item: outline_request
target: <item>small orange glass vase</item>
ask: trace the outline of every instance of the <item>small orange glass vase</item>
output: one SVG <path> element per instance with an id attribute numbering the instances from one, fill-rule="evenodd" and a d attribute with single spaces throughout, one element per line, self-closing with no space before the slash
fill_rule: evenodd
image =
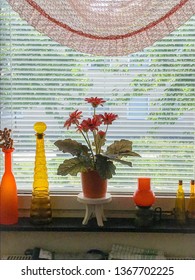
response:
<path id="1" fill-rule="evenodd" d="M 14 151 L 14 147 L 9 149 L 1 149 L 4 153 L 5 165 L 5 170 L 2 179 L 0 189 L 0 224 L 16 224 L 18 221 L 18 204 L 17 189 L 16 182 L 14 176 L 12 172 L 12 152 Z"/>
<path id="2" fill-rule="evenodd" d="M 138 206 L 141 207 L 151 207 L 155 201 L 155 196 L 153 192 L 150 187 L 150 178 L 138 178 L 138 188 L 135 192 L 133 196 L 134 203 Z"/>
<path id="3" fill-rule="evenodd" d="M 96 170 L 89 170 L 89 171 L 81 173 L 81 177 L 82 187 L 83 193 L 86 198 L 102 198 L 106 196 L 107 188 L 107 181 L 106 179 L 102 179 L 99 174 Z"/>

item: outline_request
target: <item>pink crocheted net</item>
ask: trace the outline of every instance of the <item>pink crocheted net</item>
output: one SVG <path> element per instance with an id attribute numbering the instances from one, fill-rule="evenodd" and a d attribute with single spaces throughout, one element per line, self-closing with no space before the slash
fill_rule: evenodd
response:
<path id="1" fill-rule="evenodd" d="M 40 32 L 45 34 L 54 40 L 61 44 L 85 53 L 108 56 L 121 56 L 140 51 L 156 42 L 176 29 L 195 14 L 195 0 L 183 0 L 181 1 L 175 0 L 85 0 L 6 0 L 19 15 Z"/>

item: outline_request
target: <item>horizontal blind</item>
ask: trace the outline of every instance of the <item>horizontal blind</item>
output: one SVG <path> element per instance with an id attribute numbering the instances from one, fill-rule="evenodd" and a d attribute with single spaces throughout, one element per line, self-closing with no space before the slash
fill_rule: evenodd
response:
<path id="1" fill-rule="evenodd" d="M 151 47 L 147 48 L 141 52 L 122 57 L 106 57 L 83 54 L 60 45 L 35 30 L 19 17 L 9 6 L 6 1 L 2 0 L 0 5 L 1 21 L 1 112 L 0 119 L 1 129 L 7 127 L 12 129 L 15 149 L 13 156 L 13 168 L 19 191 L 31 190 L 34 170 L 35 138 L 33 126 L 36 121 L 43 121 L 48 125 L 45 134 L 45 146 L 50 189 L 56 191 L 77 191 L 81 190 L 80 181 L 80 176 L 57 176 L 57 167 L 67 156 L 59 152 L 54 145 L 55 141 L 59 139 L 71 138 L 81 142 L 83 137 L 73 129 L 67 130 L 62 127 L 70 112 L 80 109 L 85 117 L 90 117 L 91 111 L 84 101 L 85 97 L 97 96 L 107 100 L 100 112 L 111 112 L 119 115 L 119 119 L 110 126 L 107 138 L 107 144 L 120 139 L 128 139 L 133 141 L 133 150 L 140 154 L 141 158 L 130 158 L 134 166 L 117 165 L 117 174 L 108 183 L 110 192 L 129 192 L 135 190 L 138 177 L 151 177 L 153 191 L 161 193 L 172 193 L 176 191 L 178 179 L 183 180 L 185 189 L 189 191 L 189 181 L 195 177 L 195 56 L 195 17 L 191 18 L 187 23 L 161 41 L 157 42 Z M 0 156 L 1 166 L 1 176 L 3 172 L 3 156 L 1 152 Z"/>

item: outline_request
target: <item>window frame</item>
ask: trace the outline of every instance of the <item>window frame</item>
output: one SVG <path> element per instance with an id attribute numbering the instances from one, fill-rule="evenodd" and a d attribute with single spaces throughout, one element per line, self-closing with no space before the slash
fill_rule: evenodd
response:
<path id="1" fill-rule="evenodd" d="M 63 191 L 58 193 L 52 192 L 51 193 L 54 209 L 54 213 L 56 210 L 56 213 L 61 210 L 66 211 L 64 210 L 77 211 L 78 209 L 78 212 L 83 209 L 83 206 L 78 203 L 76 199 L 77 195 L 78 194 L 74 192 L 68 193 L 70 192 Z M 112 194 L 113 198 L 113 202 L 106 206 L 110 211 L 127 211 L 127 213 L 129 209 L 134 209 L 135 207 L 132 201 L 132 197 L 133 193 L 114 193 Z M 172 193 L 166 194 L 168 195 L 158 193 L 157 197 L 157 201 L 155 205 L 162 205 L 163 210 L 167 208 L 168 211 L 174 207 L 174 202 L 175 194 L 170 194 Z M 29 211 L 30 207 L 30 202 L 31 196 L 30 191 L 28 192 L 23 191 L 23 192 L 19 191 L 18 193 L 19 201 L 19 208 L 21 213 L 27 211 Z M 176 190 L 177 186 L 175 186 Z M 163 202 L 166 201 L 166 203 Z"/>

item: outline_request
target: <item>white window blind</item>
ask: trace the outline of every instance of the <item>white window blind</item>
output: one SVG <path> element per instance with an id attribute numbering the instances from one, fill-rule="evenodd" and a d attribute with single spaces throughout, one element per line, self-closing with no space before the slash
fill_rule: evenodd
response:
<path id="1" fill-rule="evenodd" d="M 85 117 L 90 116 L 91 112 L 88 105 L 84 101 L 85 97 L 97 96 L 106 99 L 107 103 L 101 110 L 118 114 L 119 118 L 110 127 L 107 139 L 107 144 L 120 139 L 128 139 L 133 141 L 133 150 L 141 154 L 141 158 L 132 158 L 133 168 L 122 165 L 117 165 L 117 173 L 109 182 L 109 190 L 115 192 L 127 192 L 134 191 L 137 186 L 137 178 L 144 176 L 151 177 L 153 191 L 161 193 L 172 193 L 176 191 L 178 179 L 184 180 L 184 187 L 188 192 L 190 180 L 195 178 L 195 17 L 191 18 L 187 23 L 155 45 L 138 53 L 123 57 L 98 57 L 80 53 L 60 45 L 54 42 L 44 35 L 40 34 L 19 17 L 9 6 L 5 0 L 1 0 L 0 8 L 1 18 L 1 68 L 0 125 L 1 129 L 7 127 L 12 129 L 15 149 L 13 156 L 13 169 L 19 191 L 31 190 L 34 170 L 35 138 L 33 126 L 36 121 L 43 121 L 48 125 L 45 134 L 45 146 L 50 190 L 61 191 L 77 191 L 81 188 L 80 183 L 80 177 L 63 176 L 57 176 L 57 167 L 63 160 L 65 156 L 54 146 L 54 142 L 59 139 L 71 138 L 82 142 L 82 136 L 73 129 L 67 130 L 62 127 L 70 112 L 80 109 Z M 3 157 L 0 153 L 1 175 L 3 174 Z"/>

